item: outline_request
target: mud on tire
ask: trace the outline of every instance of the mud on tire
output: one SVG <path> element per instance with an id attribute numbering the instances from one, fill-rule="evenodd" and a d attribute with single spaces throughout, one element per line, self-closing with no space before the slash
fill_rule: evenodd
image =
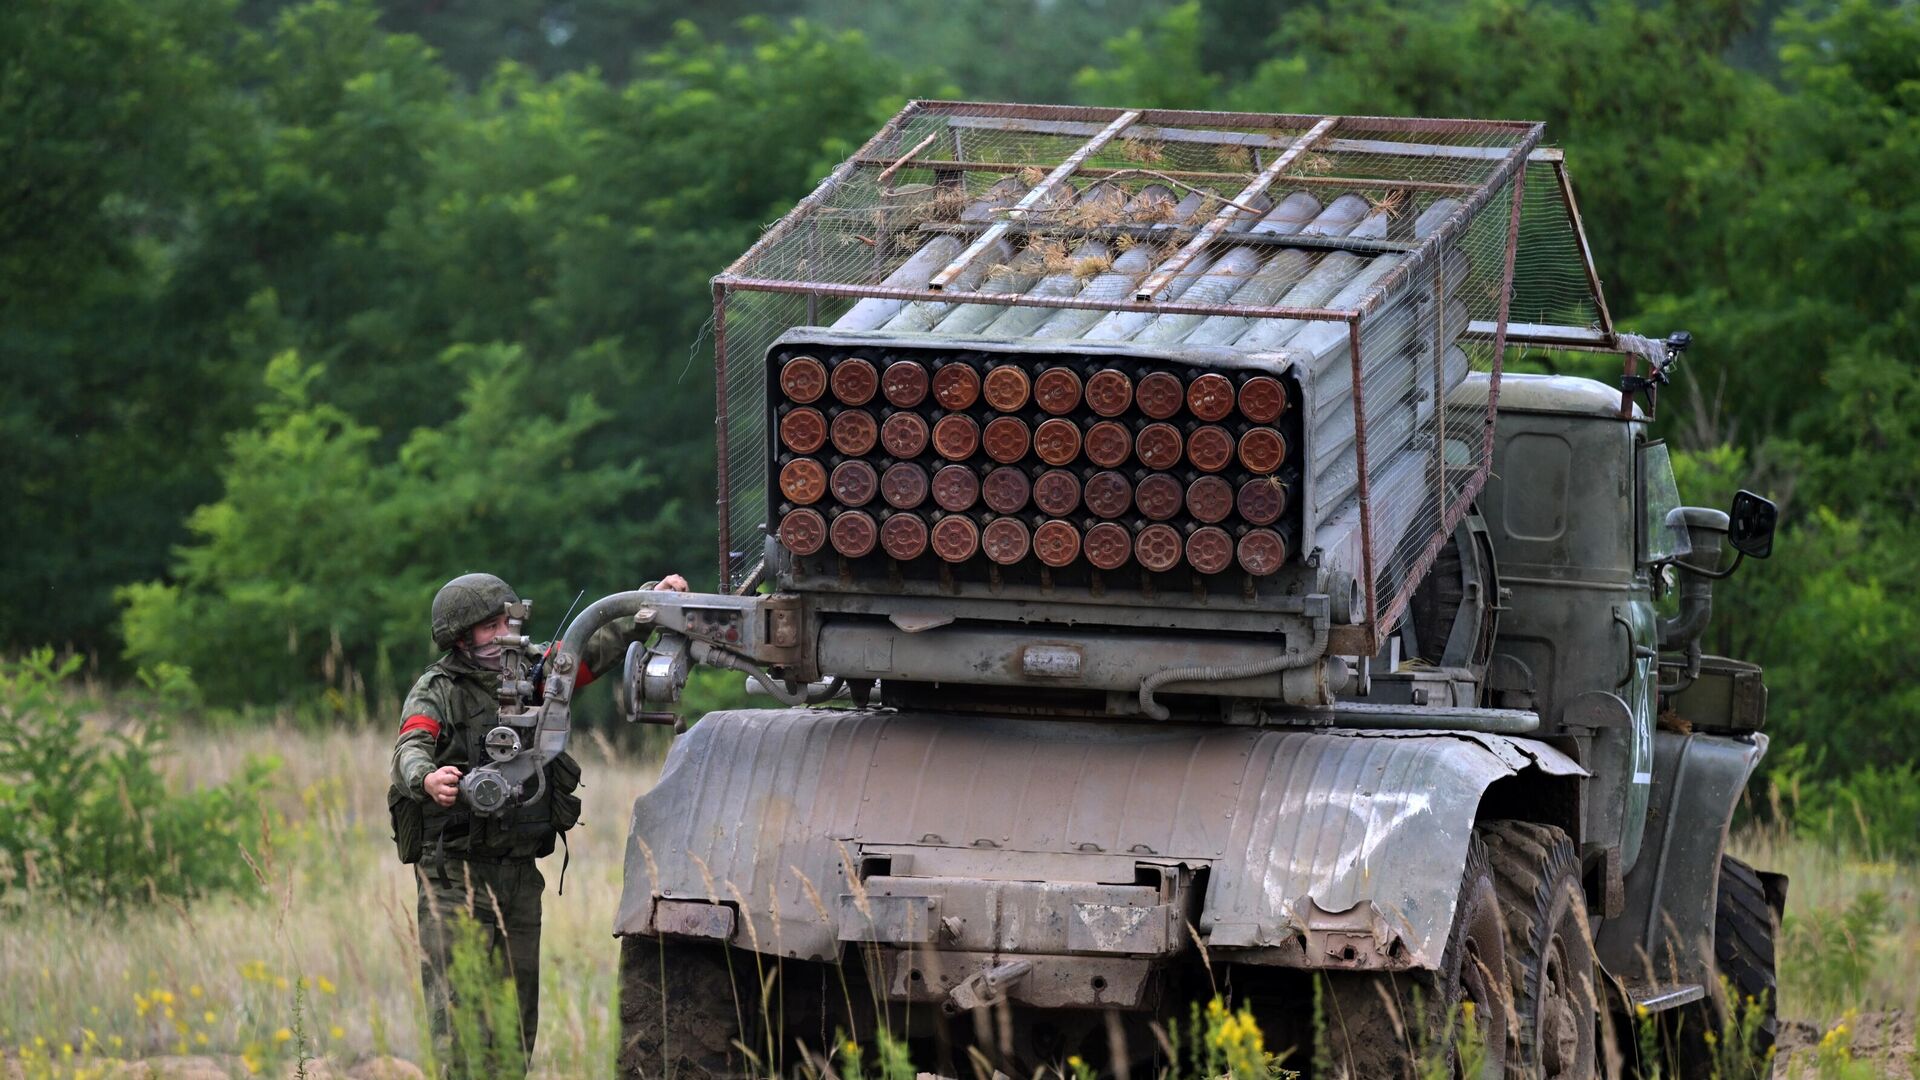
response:
<path id="1" fill-rule="evenodd" d="M 742 1005 L 736 1008 L 736 988 L 724 946 L 628 935 L 621 940 L 620 1042 L 617 1075 L 624 1078 L 699 1077 L 747 1076 L 752 1068 L 734 1042 L 741 1039 Z"/>
<path id="2" fill-rule="evenodd" d="M 1504 979 L 1506 939 L 1495 884 L 1484 845 L 1477 836 L 1470 840 L 1453 926 L 1439 971 L 1391 973 L 1335 972 L 1326 975 L 1324 1048 L 1335 1078 L 1347 1080 L 1398 1080 L 1428 1073 L 1425 1064 L 1438 1060 L 1451 1063 L 1453 1075 L 1461 1075 L 1455 1040 L 1464 1027 L 1463 1003 L 1472 1002 L 1475 1025 L 1484 1035 L 1484 1064 L 1472 1080 L 1499 1080 L 1506 1072 L 1509 1011 Z"/>
<path id="3" fill-rule="evenodd" d="M 1507 1075 L 1513 1079 L 1586 1080 L 1596 1075 L 1597 990 L 1594 957 L 1577 854 L 1567 834 L 1555 827 L 1520 821 L 1495 821 L 1477 830 L 1486 843 L 1508 935 L 1506 954 L 1516 1027 Z"/>

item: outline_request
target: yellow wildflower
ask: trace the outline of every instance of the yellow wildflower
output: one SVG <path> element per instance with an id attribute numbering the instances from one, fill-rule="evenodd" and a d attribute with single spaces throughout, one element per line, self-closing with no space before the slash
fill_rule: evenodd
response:
<path id="1" fill-rule="evenodd" d="M 336 993 L 336 987 L 334 983 L 325 976 L 320 976 L 317 982 L 318 988 L 322 993 L 330 995 Z"/>
<path id="2" fill-rule="evenodd" d="M 213 1010 L 209 1009 L 203 1013 L 203 1021 L 209 1025 L 213 1024 L 216 1020 L 217 1013 Z"/>
<path id="3" fill-rule="evenodd" d="M 204 991 L 201 985 L 197 984 L 192 984 L 189 989 L 189 995 L 194 998 L 198 999 L 204 995 Z"/>
<path id="4" fill-rule="evenodd" d="M 332 1038 L 338 1040 L 344 1038 L 345 1032 L 343 1027 L 337 1024 L 330 1027 L 329 1033 Z"/>
<path id="5" fill-rule="evenodd" d="M 284 1043 L 292 1039 L 292 1032 L 287 1027 L 282 1027 L 275 1031 L 273 1037 L 276 1043 Z"/>

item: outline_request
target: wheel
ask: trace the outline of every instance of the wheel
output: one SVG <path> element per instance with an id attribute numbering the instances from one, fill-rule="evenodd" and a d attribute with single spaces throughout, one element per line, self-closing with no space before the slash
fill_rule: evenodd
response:
<path id="1" fill-rule="evenodd" d="M 1714 941 L 1717 971 L 1725 986 L 1709 986 L 1707 1000 L 1685 1008 L 1677 1018 L 1676 1057 L 1681 1075 L 1713 1075 L 1729 1080 L 1758 1080 L 1770 1075 L 1770 1053 L 1778 1036 L 1775 945 L 1780 907 L 1784 906 L 1784 879 L 1762 874 L 1737 858 L 1723 855 L 1718 876 Z"/>
<path id="2" fill-rule="evenodd" d="M 1505 1074 L 1508 1056 L 1509 1000 L 1504 986 L 1507 938 L 1486 848 L 1477 836 L 1470 840 L 1453 926 L 1439 971 L 1404 974 L 1334 972 L 1326 977 L 1325 1049 L 1334 1077 L 1349 1080 L 1389 1080 L 1430 1074 L 1427 1064 L 1438 1058 L 1447 1062 L 1453 1075 L 1478 1080 L 1499 1080 Z M 1469 1015 L 1477 1032 L 1472 1055 L 1458 1053 Z"/>
<path id="3" fill-rule="evenodd" d="M 1778 1035 L 1775 942 L 1778 931 L 1778 912 L 1764 877 L 1744 862 L 1731 856 L 1722 856 L 1716 904 L 1715 943 L 1717 970 L 1740 1000 L 1722 1003 L 1742 1010 L 1755 1009 L 1748 1050 L 1755 1060 L 1763 1060 L 1773 1047 Z"/>
<path id="4" fill-rule="evenodd" d="M 1507 931 L 1506 961 L 1516 1029 L 1507 1076 L 1532 1080 L 1588 1080 L 1596 1074 L 1597 991 L 1594 956 L 1578 859 L 1571 840 L 1559 828 L 1521 821 L 1495 821 L 1478 829 L 1485 841 Z"/>
<path id="5" fill-rule="evenodd" d="M 621 942 L 620 1047 L 618 1057 L 619 1077 L 728 1077 L 749 1075 L 753 1068 L 736 1044 L 743 1041 L 742 1023 L 754 998 L 738 994 L 724 946 L 628 935 Z"/>

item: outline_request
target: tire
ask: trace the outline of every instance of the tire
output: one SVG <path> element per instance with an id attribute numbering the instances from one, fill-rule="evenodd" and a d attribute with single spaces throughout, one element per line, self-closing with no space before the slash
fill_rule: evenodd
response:
<path id="1" fill-rule="evenodd" d="M 740 1027 L 752 998 L 738 995 L 724 946 L 628 935 L 621 940 L 620 1043 L 616 1075 L 627 1078 L 748 1076 L 753 1068 L 736 1043 L 747 1041 Z"/>
<path id="2" fill-rule="evenodd" d="M 1579 864 L 1571 839 L 1559 828 L 1522 821 L 1495 821 L 1482 826 L 1507 931 L 1506 957 L 1516 1026 L 1506 1074 L 1514 1080 L 1591 1080 L 1597 1070 L 1598 983 Z"/>
<path id="3" fill-rule="evenodd" d="M 1429 1074 L 1426 1064 L 1437 1055 L 1445 1059 L 1455 1077 L 1462 1075 L 1456 1036 L 1464 1029 L 1464 1003 L 1472 1003 L 1475 1026 L 1484 1034 L 1484 1064 L 1470 1080 L 1500 1080 L 1507 1073 L 1509 1004 L 1503 983 L 1507 937 L 1486 849 L 1478 837 L 1471 839 L 1448 943 L 1438 972 L 1388 973 L 1331 972 L 1326 977 L 1324 1049 L 1334 1077 L 1349 1080 L 1391 1080 Z"/>
<path id="4" fill-rule="evenodd" d="M 1722 856 L 1718 878 L 1714 938 L 1716 969 L 1725 986 L 1709 986 L 1707 1001 L 1687 1007 L 1679 1018 L 1678 1047 L 1680 1068 L 1685 1075 L 1717 1075 L 1728 1080 L 1747 1080 L 1767 1077 L 1772 1069 L 1769 1055 L 1778 1037 L 1775 943 L 1778 931 L 1778 907 L 1785 900 L 1768 889 L 1767 877 L 1733 856 Z M 1728 1035 L 1746 1033 L 1744 1047 Z M 1702 1035 L 1710 1032 L 1716 1036 L 1711 1044 Z"/>

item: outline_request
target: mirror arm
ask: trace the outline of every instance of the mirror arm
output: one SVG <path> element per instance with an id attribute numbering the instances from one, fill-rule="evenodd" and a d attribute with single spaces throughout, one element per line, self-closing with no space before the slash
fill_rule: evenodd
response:
<path id="1" fill-rule="evenodd" d="M 1733 562 L 1723 570 L 1717 571 L 1710 571 L 1676 559 L 1670 564 L 1679 569 L 1708 579 L 1717 580 L 1728 578 L 1738 569 L 1745 557 L 1745 553 L 1736 551 L 1736 556 Z"/>

